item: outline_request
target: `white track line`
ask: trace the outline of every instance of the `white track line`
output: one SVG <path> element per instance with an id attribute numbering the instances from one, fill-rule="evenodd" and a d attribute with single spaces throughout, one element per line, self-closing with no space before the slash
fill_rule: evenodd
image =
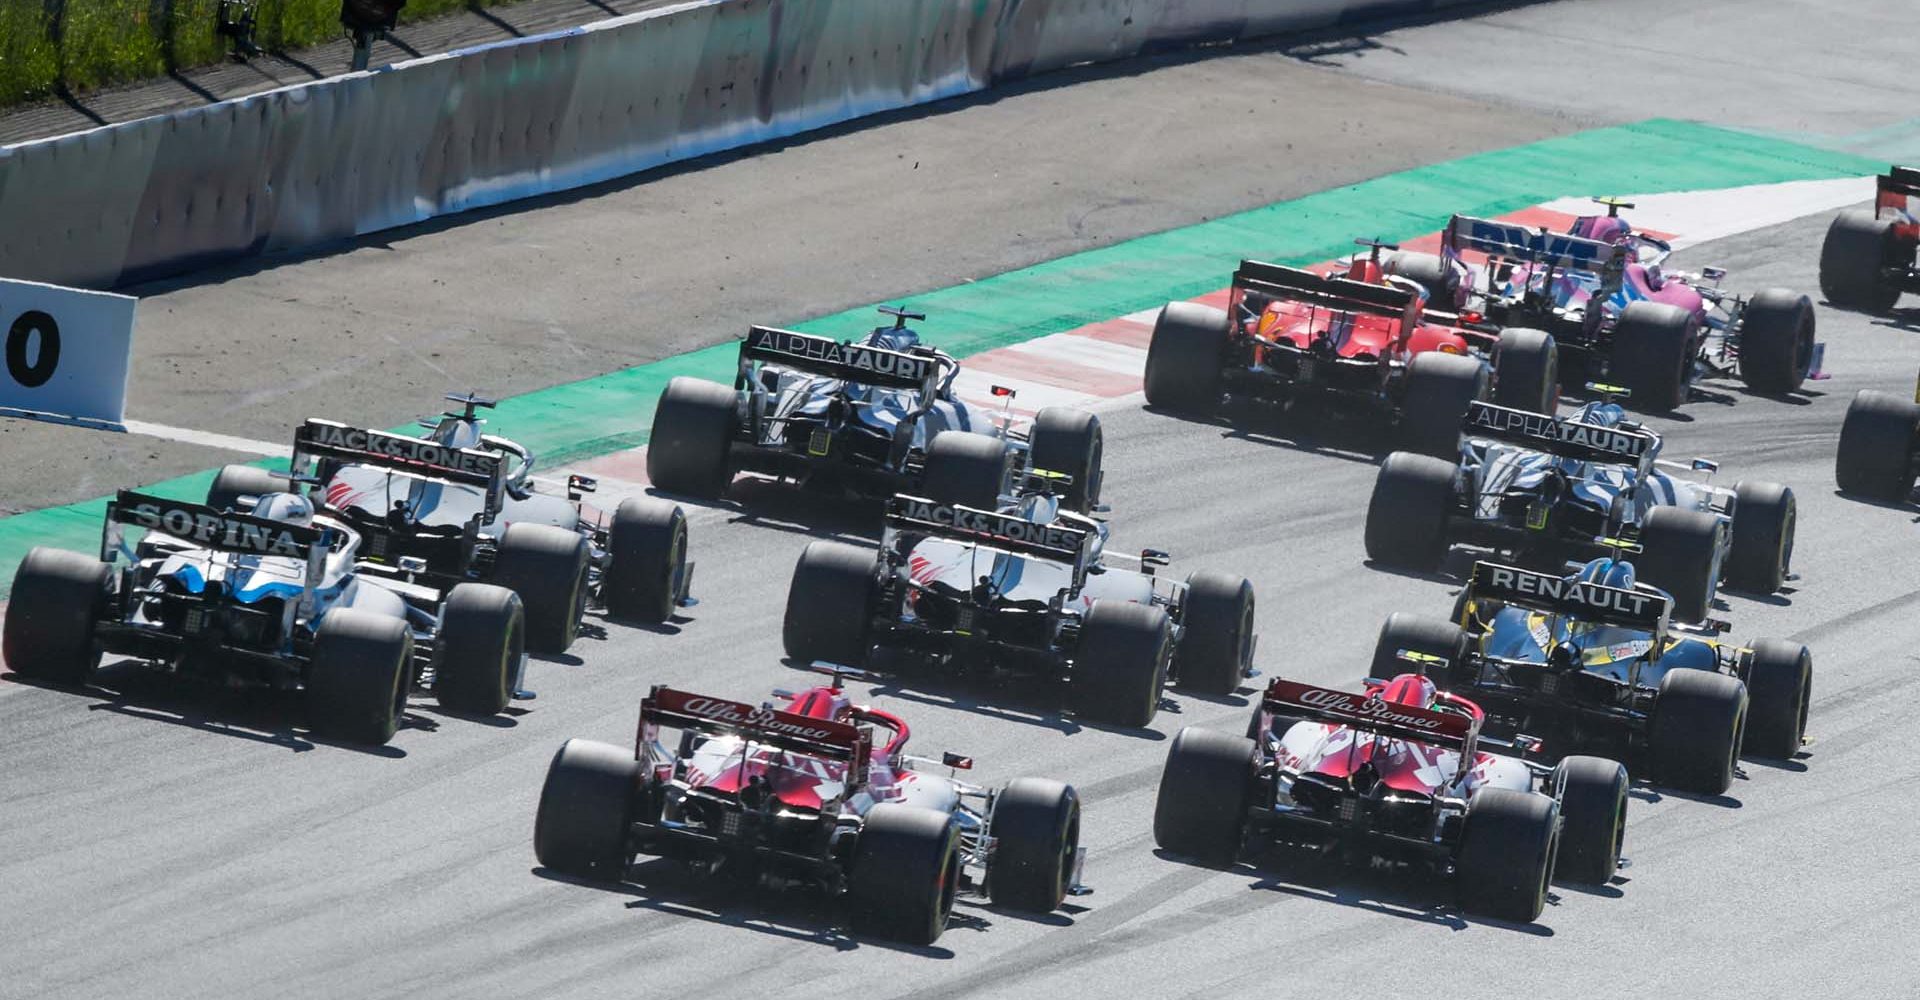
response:
<path id="1" fill-rule="evenodd" d="M 129 419 L 123 422 L 128 433 L 160 438 L 190 444 L 269 457 L 283 457 L 291 454 L 291 446 L 203 431 L 168 426 Z"/>

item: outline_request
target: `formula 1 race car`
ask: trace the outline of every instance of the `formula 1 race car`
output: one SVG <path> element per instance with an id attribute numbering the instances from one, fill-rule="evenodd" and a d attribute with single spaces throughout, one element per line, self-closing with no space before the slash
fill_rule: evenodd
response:
<path id="1" fill-rule="evenodd" d="M 1387 565 L 1432 569 L 1455 541 L 1485 545 L 1540 565 L 1558 566 L 1627 547 L 1638 551 L 1642 578 L 1672 593 L 1681 620 L 1704 621 L 1720 585 L 1753 593 L 1774 593 L 1789 577 L 1797 516 L 1794 492 L 1779 484 L 1742 481 L 1732 489 L 1674 477 L 1672 471 L 1715 472 L 1717 464 L 1700 458 L 1683 465 L 1659 459 L 1662 437 L 1650 428 L 1624 419 L 1624 411 L 1610 399 L 1624 390 L 1595 383 L 1588 388 L 1608 397 L 1582 406 L 1568 417 L 1549 417 L 1477 402 L 1470 408 L 1457 464 L 1408 453 L 1394 453 L 1380 468 L 1368 509 L 1364 541 L 1368 557 Z"/>
<path id="2" fill-rule="evenodd" d="M 1819 270 L 1820 287 L 1828 302 L 1835 306 L 1879 313 L 1891 310 L 1903 292 L 1920 292 L 1920 194 L 1920 168 L 1894 166 L 1878 177 L 1874 210 L 1844 210 L 1832 221 L 1823 242 Z"/>
<path id="3" fill-rule="evenodd" d="M 150 661 L 171 674 L 213 677 L 233 684 L 303 692 L 309 724 L 320 735 L 375 745 L 390 741 L 412 690 L 427 689 L 450 711 L 496 715 L 515 697 L 533 697 L 520 689 L 524 667 L 522 602 L 510 589 L 463 582 L 443 591 L 415 581 L 413 573 L 362 561 L 363 538 L 349 524 L 315 514 L 309 499 L 289 492 L 263 495 L 249 514 L 123 491 L 108 505 L 100 557 L 36 546 L 17 570 L 3 639 L 6 662 L 20 674 L 57 683 L 85 684 L 105 652 Z M 125 527 L 147 529 L 136 545 L 126 544 Z"/>
<path id="4" fill-rule="evenodd" d="M 1028 429 L 1017 428 L 1009 415 L 989 412 L 957 398 L 952 387 L 961 367 L 956 359 L 923 343 L 907 323 L 925 315 L 884 307 L 896 322 L 855 343 L 764 327 L 752 327 L 741 347 L 733 387 L 684 376 L 672 379 L 655 412 L 647 455 L 647 475 L 659 489 L 701 498 L 719 498 L 740 471 L 754 472 L 885 497 L 903 491 L 991 509 L 1025 470 L 1052 470 L 1069 482 L 1068 504 L 1083 513 L 1098 505 L 1103 437 L 1093 414 L 1058 406 L 1041 409 Z"/>
<path id="5" fill-rule="evenodd" d="M 1179 411 L 1210 413 L 1228 399 L 1284 404 L 1312 397 L 1397 417 L 1400 440 L 1412 451 L 1450 456 L 1456 444 L 1451 432 L 1470 401 L 1492 395 L 1509 405 L 1549 412 L 1557 400 L 1557 356 L 1552 339 L 1536 331 L 1513 330 L 1499 335 L 1476 332 L 1423 313 L 1424 297 L 1416 283 L 1382 275 L 1379 254 L 1390 245 L 1359 241 L 1373 250 L 1353 258 L 1344 277 L 1327 277 L 1295 268 L 1244 260 L 1234 274 L 1225 311 L 1195 303 L 1168 303 L 1156 319 L 1145 371 L 1145 394 L 1149 404 Z"/>
<path id="6" fill-rule="evenodd" d="M 1513 327 L 1545 330 L 1568 362 L 1559 373 L 1566 385 L 1599 379 L 1627 387 L 1639 408 L 1661 413 L 1681 405 L 1699 378 L 1740 376 L 1753 390 L 1777 395 L 1794 391 L 1818 370 L 1820 356 L 1811 301 L 1804 295 L 1774 287 L 1745 298 L 1720 289 L 1723 270 L 1710 268 L 1697 274 L 1662 270 L 1669 245 L 1634 230 L 1616 212 L 1632 204 L 1604 199 L 1610 214 L 1580 218 L 1566 234 L 1456 215 L 1442 234 L 1441 255 L 1399 254 L 1385 262 L 1389 271 L 1422 282 L 1436 303 L 1455 304 L 1463 327 L 1493 332 Z M 1467 263 L 1468 253 L 1485 256 L 1478 267 Z"/>
<path id="7" fill-rule="evenodd" d="M 1233 864 L 1249 834 L 1363 863 L 1424 866 L 1452 878 L 1464 909 L 1472 913 L 1521 922 L 1539 919 L 1551 880 L 1606 883 L 1619 865 L 1629 782 L 1620 763 L 1593 757 L 1571 757 L 1552 769 L 1525 759 L 1522 748 L 1481 735 L 1484 713 L 1473 701 L 1443 692 L 1419 673 L 1402 673 L 1390 680 L 1368 679 L 1364 693 L 1329 690 L 1279 678 L 1271 680 L 1244 737 L 1189 727 L 1175 737 L 1161 778 L 1153 821 L 1157 845 L 1212 865 Z"/>
<path id="8" fill-rule="evenodd" d="M 1550 759 L 1568 753 L 1600 753 L 1625 761 L 1635 775 L 1658 784 L 1711 796 L 1727 792 L 1740 754 L 1789 760 L 1802 746 L 1811 692 L 1812 658 L 1805 645 L 1764 639 L 1742 648 L 1716 639 L 1718 628 L 1675 625 L 1669 621 L 1670 602 L 1664 593 L 1636 580 L 1633 563 L 1601 557 L 1568 577 L 1489 563 L 1477 564 L 1449 623 L 1396 613 L 1383 626 L 1376 648 L 1376 664 L 1418 654 L 1432 664 L 1429 674 L 1443 687 L 1472 698 L 1488 710 L 1491 731 L 1534 737 Z"/>
<path id="9" fill-rule="evenodd" d="M 844 901 L 856 931 L 918 945 L 930 944 L 943 933 L 958 893 L 983 893 L 996 905 L 1044 914 L 1078 889 L 1085 850 L 1079 846 L 1080 806 L 1074 787 L 1050 780 L 1019 777 L 996 792 L 933 771 L 971 769 L 972 759 L 949 753 L 936 762 L 906 755 L 910 728 L 894 713 L 850 703 L 835 676 L 834 686 L 777 694 L 786 704 L 750 704 L 656 686 L 642 703 L 636 750 L 578 739 L 565 742 L 551 762 L 538 806 L 533 845 L 540 864 L 566 874 L 601 881 L 623 881 L 637 854 L 679 858 L 771 887 L 810 887 Z M 662 728 L 681 730 L 676 746 L 663 741 Z"/>
<path id="10" fill-rule="evenodd" d="M 579 501 L 596 486 L 589 477 L 570 476 L 565 497 L 535 493 L 531 480 L 534 455 L 513 441 L 481 433 L 476 408 L 493 408 L 494 401 L 464 394 L 446 396 L 463 408 L 422 423 L 431 433 L 419 438 L 313 419 L 296 430 L 292 466 L 295 480 L 317 482 L 316 498 L 325 514 L 351 525 L 363 540 L 362 560 L 407 567 L 444 589 L 460 581 L 490 582 L 518 592 L 525 606 L 528 648 L 540 653 L 562 653 L 572 644 L 590 598 L 616 619 L 659 623 L 687 604 L 693 565 L 686 560 L 687 532 L 685 513 L 672 502 L 644 496 L 623 499 L 610 520 L 586 514 Z M 288 479 L 253 466 L 230 465 L 222 469 L 208 493 L 208 505 L 222 510 L 249 496 L 296 488 Z"/>
<path id="11" fill-rule="evenodd" d="M 1916 381 L 1916 397 L 1912 400 L 1877 390 L 1860 390 L 1848 406 L 1836 454 L 1836 479 L 1840 489 L 1848 493 L 1889 502 L 1902 502 L 1911 496 L 1920 466 L 1920 381 Z"/>
<path id="12" fill-rule="evenodd" d="M 1155 716 L 1168 675 L 1188 689 L 1210 694 L 1230 694 L 1250 672 L 1254 646 L 1252 585 L 1243 578 L 1203 569 L 1177 584 L 1154 573 L 1169 558 L 1163 550 L 1145 550 L 1138 572 L 1106 565 L 1103 560 L 1105 525 L 1058 507 L 1056 499 L 1040 494 L 1026 497 L 1012 511 L 994 512 L 901 495 L 890 502 L 878 552 L 833 541 L 810 542 L 793 571 L 783 629 L 784 649 L 795 659 L 863 664 L 874 646 L 924 655 L 955 666 L 1016 670 L 1066 678 L 1071 708 L 1088 718 L 1123 726 L 1145 726 Z"/>

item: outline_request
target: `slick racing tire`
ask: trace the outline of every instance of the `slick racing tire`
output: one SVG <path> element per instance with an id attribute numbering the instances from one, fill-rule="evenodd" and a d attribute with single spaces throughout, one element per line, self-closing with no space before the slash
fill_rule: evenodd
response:
<path id="1" fill-rule="evenodd" d="M 1520 923 L 1535 922 L 1543 911 L 1558 849 L 1559 805 L 1546 795 L 1488 786 L 1473 796 L 1464 821 L 1456 861 L 1457 890 L 1462 907 L 1472 914 Z"/>
<path id="2" fill-rule="evenodd" d="M 1635 409 L 1653 413 L 1670 412 L 1684 402 L 1695 350 L 1696 321 L 1694 315 L 1679 307 L 1645 300 L 1629 303 L 1616 320 L 1613 330 L 1609 371 L 1611 379 L 1631 392 L 1626 402 Z"/>
<path id="3" fill-rule="evenodd" d="M 1167 304 L 1158 315 L 1152 332 L 1144 376 L 1145 398 L 1150 405 L 1174 411 L 1205 414 L 1216 410 L 1220 403 L 1222 376 L 1233 323 L 1224 310 L 1185 302 Z"/>
<path id="4" fill-rule="evenodd" d="M 937 503 L 959 505 L 990 512 L 999 509 L 999 499 L 1006 485 L 1010 454 L 1006 442 L 991 435 L 970 432 L 944 431 L 933 436 L 926 453 L 918 494 Z"/>
<path id="5" fill-rule="evenodd" d="M 1447 526 L 1453 504 L 1455 465 L 1437 458 L 1406 452 L 1393 452 L 1381 465 L 1369 503 L 1363 531 L 1366 556 L 1386 566 L 1428 572 L 1440 563 L 1448 548 Z"/>
<path id="6" fill-rule="evenodd" d="M 1061 473 L 1070 477 L 1070 484 L 1062 499 L 1063 506 L 1081 513 L 1089 513 L 1098 502 L 1102 475 L 1103 438 L 1099 419 L 1091 413 L 1066 407 L 1046 407 L 1037 413 L 1030 435 L 1030 463 L 1033 469 Z"/>
<path id="7" fill-rule="evenodd" d="M 1913 491 L 1916 475 L 1914 455 L 1920 436 L 1920 403 L 1878 390 L 1861 390 L 1851 401 L 1844 419 L 1835 462 L 1836 480 L 1842 492 L 1893 503 L 1907 500 Z"/>
<path id="8" fill-rule="evenodd" d="M 1796 501 L 1792 490 L 1780 484 L 1762 482 L 1737 483 L 1730 545 L 1723 572 L 1723 579 L 1730 588 L 1755 594 L 1770 594 L 1779 590 L 1789 576 L 1797 519 Z"/>
<path id="9" fill-rule="evenodd" d="M 1561 843 L 1556 870 L 1556 880 L 1594 885 L 1606 884 L 1617 870 L 1623 842 L 1630 782 L 1626 768 L 1615 760 L 1578 755 L 1565 758 L 1553 769 L 1549 782 L 1553 797 L 1560 802 L 1562 821 Z"/>
<path id="10" fill-rule="evenodd" d="M 608 536 L 608 562 L 601 573 L 600 599 L 613 619 L 660 624 L 673 616 L 684 591 L 688 537 L 686 515 L 678 504 L 652 497 L 638 496 L 624 499 L 614 513 Z"/>
<path id="11" fill-rule="evenodd" d="M 1653 783 L 1701 795 L 1723 795 L 1730 788 L 1741 749 L 1749 706 L 1747 689 L 1739 679 L 1710 670 L 1674 668 L 1662 678 L 1647 736 L 1647 765 Z"/>
<path id="12" fill-rule="evenodd" d="M 1210 866 L 1223 867 L 1234 864 L 1243 841 L 1257 763 L 1256 746 L 1251 739 L 1189 727 L 1178 732 L 1169 751 L 1157 793 L 1152 830 L 1157 846 Z"/>
<path id="13" fill-rule="evenodd" d="M 312 647 L 305 684 L 305 700 L 309 725 L 317 735 L 348 742 L 375 746 L 389 743 L 396 730 L 412 684 L 413 639 L 405 620 L 348 608 L 332 610 L 322 619 Z"/>
<path id="14" fill-rule="evenodd" d="M 783 646 L 788 656 L 800 662 L 822 661 L 856 668 L 865 663 L 870 642 L 870 618 L 876 582 L 876 557 L 873 551 L 838 542 L 817 540 L 808 544 L 796 565 L 790 583 L 782 629 Z"/>
<path id="15" fill-rule="evenodd" d="M 1462 427 L 1469 404 L 1487 396 L 1487 370 L 1478 359 L 1434 351 L 1414 355 L 1406 370 L 1399 425 L 1399 446 L 1407 451 L 1449 460 L 1458 460 Z"/>
<path id="16" fill-rule="evenodd" d="M 525 650 L 525 618 L 522 597 L 506 587 L 475 583 L 460 583 L 450 590 L 441 615 L 434 693 L 439 704 L 449 711 L 479 715 L 497 715 L 509 705 Z"/>
<path id="17" fill-rule="evenodd" d="M 869 810 L 857 839 L 847 892 L 852 924 L 857 932 L 922 947 L 933 943 L 944 930 L 956 899 L 961 872 L 959 829 L 947 812 L 893 803 L 881 803 Z"/>
<path id="18" fill-rule="evenodd" d="M 1249 669 L 1253 655 L 1255 596 L 1251 582 L 1242 577 L 1213 570 L 1200 570 L 1188 576 L 1182 614 L 1183 632 L 1176 649 L 1174 663 L 1177 683 L 1183 689 L 1210 695 L 1232 695 Z"/>
<path id="19" fill-rule="evenodd" d="M 207 506 L 217 511 L 236 511 L 241 497 L 258 497 L 274 493 L 295 491 L 296 487 L 290 479 L 273 477 L 267 470 L 247 465 L 229 464 L 222 467 L 208 490 L 206 501 Z"/>
<path id="20" fill-rule="evenodd" d="M 0 656 L 8 667 L 25 677 L 60 685 L 86 684 L 102 655 L 94 637 L 95 624 L 106 615 L 111 575 L 111 567 L 94 557 L 48 547 L 34 547 L 17 568 L 0 642 Z"/>
<path id="21" fill-rule="evenodd" d="M 1802 746 L 1811 697 L 1812 661 L 1810 652 L 1804 645 L 1773 639 L 1762 639 L 1754 643 L 1746 677 L 1749 705 L 1744 751 L 1748 756 L 1781 760 L 1793 759 Z"/>
<path id="22" fill-rule="evenodd" d="M 1082 620 L 1078 648 L 1074 653 L 1069 681 L 1069 695 L 1074 712 L 1084 718 L 1121 727 L 1136 728 L 1148 725 L 1158 711 L 1172 650 L 1172 625 L 1164 609 L 1157 606 L 1096 599 Z"/>
<path id="23" fill-rule="evenodd" d="M 1748 303 L 1742 316 L 1739 338 L 1739 369 L 1744 382 L 1756 392 L 1783 395 L 1798 390 L 1811 372 L 1815 349 L 1815 316 L 1812 303 L 1808 297 L 1783 288 L 1770 288 L 1757 293 Z"/>
<path id="24" fill-rule="evenodd" d="M 1510 328 L 1501 332 L 1494 356 L 1493 402 L 1502 406 L 1551 416 L 1556 413 L 1559 397 L 1559 383 L 1557 345 L 1550 335 L 1543 331 L 1524 328 Z"/>
<path id="25" fill-rule="evenodd" d="M 648 476 L 652 484 L 663 491 L 705 499 L 716 499 L 728 489 L 732 476 L 729 451 L 737 420 L 735 391 L 721 384 L 679 375 L 672 379 L 659 401 L 651 427 L 646 460 Z"/>
<path id="26" fill-rule="evenodd" d="M 1819 282 L 1822 293 L 1832 306 L 1881 314 L 1893 308 L 1901 293 L 1899 288 L 1888 283 L 1882 276 L 1882 268 L 1899 263 L 1898 245 L 1891 220 L 1880 220 L 1872 210 L 1850 209 L 1840 213 L 1831 222 L 1823 243 L 1819 265 Z"/>
<path id="27" fill-rule="evenodd" d="M 1050 912 L 1060 906 L 1070 888 L 1080 837 L 1080 803 L 1074 787 L 1056 781 L 1022 777 L 1011 782 L 995 799 L 989 833 L 995 844 L 988 874 L 988 892 L 994 904 L 1034 912 Z"/>
<path id="28" fill-rule="evenodd" d="M 520 523 L 508 526 L 497 547 L 490 582 L 518 592 L 524 607 L 527 647 L 534 652 L 551 655 L 566 652 L 577 636 L 586 604 L 589 583 L 588 570 L 591 554 L 588 540 L 579 533 L 552 525 Z"/>
<path id="29" fill-rule="evenodd" d="M 1724 530 L 1719 517 L 1705 512 L 1664 506 L 1651 509 L 1642 527 L 1639 540 L 1643 550 L 1633 556 L 1638 579 L 1668 592 L 1673 597 L 1672 619 L 1693 624 L 1702 621 L 1708 616 L 1716 587 L 1715 561 L 1720 549 L 1720 533 Z"/>
<path id="30" fill-rule="evenodd" d="M 1470 652 L 1469 636 L 1453 623 L 1407 612 L 1394 612 L 1389 615 L 1379 631 L 1369 677 L 1386 680 L 1405 673 L 1423 673 L 1443 688 L 1471 682 L 1472 678 L 1466 676 Z M 1443 658 L 1444 664 L 1429 664 L 1402 659 L 1398 654 L 1403 651 Z"/>
<path id="31" fill-rule="evenodd" d="M 1438 255 L 1407 251 L 1400 251 L 1387 254 L 1382 261 L 1382 270 L 1386 274 L 1402 277 L 1417 282 L 1428 294 L 1427 309 L 1451 312 L 1459 308 L 1458 274 Z"/>
<path id="32" fill-rule="evenodd" d="M 633 799 L 641 777 L 640 765 L 631 750 L 595 741 L 569 739 L 551 760 L 537 807 L 534 835 L 535 856 L 541 865 L 572 877 L 615 883 L 623 878 L 631 855 L 627 847 Z"/>

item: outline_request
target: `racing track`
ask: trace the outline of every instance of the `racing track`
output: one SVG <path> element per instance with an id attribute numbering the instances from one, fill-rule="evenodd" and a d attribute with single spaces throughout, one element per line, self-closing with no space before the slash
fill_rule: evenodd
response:
<path id="1" fill-rule="evenodd" d="M 1649 996 L 1909 995 L 1920 971 L 1907 939 L 1920 914 L 1920 870 L 1909 849 L 1920 805 L 1901 791 L 1920 775 L 1907 736 L 1917 686 L 1908 625 L 1920 595 L 1904 546 L 1914 513 L 1833 496 L 1831 450 L 1845 400 L 1859 387 L 1905 391 L 1920 360 L 1912 328 L 1821 309 L 1831 379 L 1794 403 L 1728 393 L 1664 424 L 1671 454 L 1717 457 L 1727 473 L 1793 484 L 1801 502 L 1797 592 L 1778 600 L 1729 599 L 1736 637 L 1791 636 L 1816 651 L 1815 746 L 1791 767 L 1750 765 L 1725 802 L 1635 799 L 1622 881 L 1598 894 L 1562 889 L 1538 928 L 1460 921 L 1437 890 L 1347 871 L 1205 870 L 1154 857 L 1147 825 L 1166 737 L 1186 723 L 1238 728 L 1245 706 L 1175 695 L 1152 733 L 1108 733 L 1058 721 L 1036 691 L 946 690 L 926 677 L 876 691 L 915 723 L 917 748 L 971 752 L 988 782 L 1030 772 L 1073 780 L 1085 796 L 1091 894 L 1068 919 L 1045 922 L 976 907 L 926 954 L 837 936 L 830 912 L 796 899 L 720 892 L 655 870 L 647 885 L 611 892 L 533 874 L 529 832 L 541 772 L 566 736 L 626 741 L 643 685 L 663 681 L 745 695 L 802 678 L 776 661 L 784 575 L 812 531 L 860 529 L 867 519 L 777 493 L 695 513 L 696 607 L 674 636 L 617 627 L 576 647 L 581 660 L 535 664 L 540 700 L 505 726 L 441 717 L 427 703 L 384 755 L 309 744 L 281 710 L 146 689 L 55 692 L 1 683 L 0 935 L 9 942 L 0 996 L 745 995 L 847 987 L 872 996 L 1195 995 L 1306 991 L 1393 997 L 1442 992 Z M 1171 547 L 1177 572 L 1210 565 L 1249 573 L 1260 591 L 1261 667 L 1313 682 L 1353 684 L 1380 618 L 1393 609 L 1445 612 L 1449 583 L 1362 568 L 1359 518 L 1373 473 L 1363 436 L 1245 436 L 1140 410 L 1137 396 L 1103 410 L 1117 547 Z M 792 245 L 761 248 L 772 266 L 717 320 L 698 291 L 655 304 L 648 346 L 617 361 L 703 342 L 757 317 L 799 317 L 1004 266 L 965 221 L 952 256 L 923 233 L 924 259 L 844 269 L 834 290 L 805 286 L 824 266 Z M 475 275 L 566 276 L 567 268 L 501 260 L 530 249 L 486 229 L 566 225 L 564 205 L 481 221 L 194 288 L 172 304 L 235 316 L 281 292 L 343 296 L 353 258 L 396 253 L 424 268 L 461 266 L 407 245 L 424 239 Z M 1301 145 L 1308 182 L 1276 177 L 1257 195 L 1225 180 L 1240 164 L 1209 151 L 1194 182 L 1192 160 L 1138 163 L 1141 190 L 1180 194 L 1099 237 L 1194 218 L 1436 157 L 1429 133 L 1368 133 L 1330 163 Z M 1160 122 L 1192 121 L 1229 63 L 1283 66 L 1277 56 L 1235 56 L 985 104 L 779 152 L 869 164 L 882 136 L 971 121 L 978 134 L 1011 134 L 1085 100 L 1090 117 L 1104 106 L 1101 88 L 1155 81 Z M 1314 70 L 1284 69 L 1286 85 L 1315 97 L 1343 93 L 1356 120 L 1397 113 L 1448 132 L 1463 150 L 1561 130 L 1563 124 Z M 1735 287 L 1811 287 L 1821 217 L 1696 247 L 1683 261 L 1727 265 Z M 385 396 L 365 416 L 395 422 L 445 381 L 393 367 L 385 378 L 354 383 L 342 406 Z M 886 237 L 853 221 L 810 242 L 862 258 Z M 169 422 L 231 432 L 226 399 L 210 391 Z M 1063 221 L 1036 220 L 1054 242 L 996 251 L 1032 259 L 1079 245 Z M 440 322 L 435 307 L 388 292 L 392 327 Z M 1044 146 L 1018 155 L 1066 178 L 1085 171 Z M 163 470 L 182 472 L 216 459 L 156 450 Z M 683 232 L 727 217 L 689 205 Z M 281 317 L 324 327 L 328 313 L 284 309 Z M 947 207 L 989 197 L 978 187 L 945 193 Z M 1449 26 L 1408 30 L 1408 53 Z M 1557 4 L 1570 28 L 1592 4 Z M 917 206 L 935 197 L 918 189 L 892 196 Z M 645 184 L 605 198 L 657 198 Z M 35 486 L 9 468 L 8 491 Z"/>

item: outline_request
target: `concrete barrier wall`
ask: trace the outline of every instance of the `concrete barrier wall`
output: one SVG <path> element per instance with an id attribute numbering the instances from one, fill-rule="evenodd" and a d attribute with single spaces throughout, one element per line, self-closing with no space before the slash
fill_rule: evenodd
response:
<path id="1" fill-rule="evenodd" d="M 1384 4 L 1359 0 L 692 0 L 684 4 L 546 35 L 435 56 L 119 125 L 0 148 L 0 276 L 106 289 L 245 255 L 312 246 L 452 213 L 593 183 L 683 159 L 792 134 L 865 115 L 976 91 L 1002 82 L 1079 63 L 1125 58 L 1153 50 L 1313 28 L 1376 10 L 1450 6 L 1458 0 Z"/>

